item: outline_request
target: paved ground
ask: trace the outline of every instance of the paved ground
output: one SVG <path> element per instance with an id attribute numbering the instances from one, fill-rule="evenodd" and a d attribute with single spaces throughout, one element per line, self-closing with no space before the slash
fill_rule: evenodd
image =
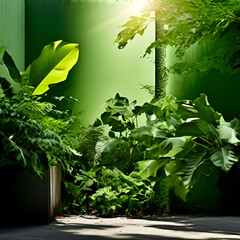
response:
<path id="1" fill-rule="evenodd" d="M 43 226 L 32 226 L 8 228 L 0 228 L 0 240 L 43 240 L 47 239 L 52 240 L 106 240 L 121 239 L 140 240 L 144 239 L 149 240 L 161 240 L 196 239 L 215 239 L 219 240 L 240 239 L 240 217 L 165 217 L 146 219 L 141 219 L 125 218 L 121 217 L 117 218 L 100 218 L 88 216 L 78 216 L 59 219 L 49 225 Z"/>

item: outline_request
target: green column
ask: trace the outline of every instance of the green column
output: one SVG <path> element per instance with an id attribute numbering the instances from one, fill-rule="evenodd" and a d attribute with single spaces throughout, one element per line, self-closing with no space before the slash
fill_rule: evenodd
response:
<path id="1" fill-rule="evenodd" d="M 156 48 L 155 49 L 155 97 L 157 98 L 161 98 L 165 97 L 166 93 L 167 80 L 166 67 L 166 48 L 165 46 L 161 46 Z M 162 37 L 161 36 L 164 29 L 164 27 L 161 21 L 161 20 L 156 19 L 155 22 L 155 39 L 157 40 Z"/>

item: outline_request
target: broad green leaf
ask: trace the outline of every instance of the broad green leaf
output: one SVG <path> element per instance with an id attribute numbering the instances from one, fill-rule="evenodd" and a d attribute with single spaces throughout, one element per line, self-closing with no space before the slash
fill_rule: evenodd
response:
<path id="1" fill-rule="evenodd" d="M 127 98 L 123 97 L 120 96 L 118 92 L 115 97 L 116 98 L 111 98 L 107 100 L 107 105 L 108 103 L 107 110 L 107 111 L 111 112 L 111 114 L 115 116 L 119 116 L 122 115 L 124 120 L 129 120 L 127 119 L 133 116 L 133 110 L 136 104 L 136 101 L 134 101 L 131 103 L 129 103 L 129 101 Z"/>
<path id="2" fill-rule="evenodd" d="M 197 124 L 197 122 L 191 121 L 193 122 L 185 123 L 184 123 L 177 128 L 176 131 L 176 136 L 190 136 L 197 137 L 204 136 L 204 134 L 200 129 Z"/>
<path id="3" fill-rule="evenodd" d="M 240 134 L 240 120 L 236 118 L 234 118 L 230 123 L 231 128 L 235 130 L 234 131 L 237 133 L 235 134 L 239 136 Z"/>
<path id="4" fill-rule="evenodd" d="M 196 120 L 196 126 L 203 132 L 207 139 L 211 140 L 213 142 L 216 140 L 217 136 L 216 137 L 216 132 L 215 127 L 211 124 L 207 123 L 205 120 L 199 119 L 200 120 Z"/>
<path id="5" fill-rule="evenodd" d="M 236 153 L 236 148 L 234 145 L 228 144 L 221 148 L 217 148 L 217 149 L 211 157 L 212 158 L 210 158 L 214 165 L 220 168 L 224 171 L 227 172 L 230 170 L 234 163 L 238 161 L 239 159 L 239 154 Z"/>
<path id="6" fill-rule="evenodd" d="M 102 113 L 101 118 L 102 122 L 105 124 L 109 124 L 110 123 L 112 118 L 111 113 L 112 112 L 107 111 L 109 112 L 106 112 Z"/>
<path id="7" fill-rule="evenodd" d="M 198 112 L 195 108 L 193 104 L 192 105 L 191 101 L 187 100 L 178 100 L 178 108 L 176 112 L 179 116 L 181 116 L 182 119 L 194 118 L 197 117 Z"/>
<path id="8" fill-rule="evenodd" d="M 109 123 L 110 127 L 111 125 L 111 131 L 117 132 L 121 132 L 120 133 L 126 130 L 126 128 L 122 122 L 113 118 L 112 118 L 110 122 Z"/>
<path id="9" fill-rule="evenodd" d="M 171 160 L 167 159 L 160 159 L 158 160 L 152 160 L 140 161 L 138 162 L 139 170 L 140 171 L 139 174 L 143 179 L 145 179 L 151 176 L 155 177 L 159 168 L 163 166 Z"/>
<path id="10" fill-rule="evenodd" d="M 65 43 L 60 40 L 52 43 L 46 46 L 42 51 L 41 55 L 35 60 L 31 63 L 30 67 L 28 79 L 28 84 L 36 88 L 33 93 L 35 95 L 40 95 L 44 93 L 49 89 L 49 85 L 55 84 L 66 80 L 69 71 L 76 63 L 78 59 L 79 53 L 79 45 L 71 43 Z"/>
<path id="11" fill-rule="evenodd" d="M 169 137 L 171 138 L 167 138 L 167 139 L 160 142 L 154 142 L 153 145 L 152 145 L 145 150 L 150 151 L 151 151 L 151 155 L 156 158 L 163 157 L 172 157 L 176 155 L 182 151 L 183 149 L 182 147 L 185 142 L 185 138 L 181 137 Z"/>
<path id="12" fill-rule="evenodd" d="M 98 127 L 102 125 L 102 124 L 101 120 L 97 118 L 94 123 L 93 125 L 94 127 Z"/>
<path id="13" fill-rule="evenodd" d="M 176 99 L 175 97 L 171 95 L 167 95 L 164 99 L 163 104 L 162 102 L 161 110 L 164 110 L 169 112 L 172 111 L 174 112 L 175 111 L 178 109 L 178 104 L 176 103 Z"/>
<path id="14" fill-rule="evenodd" d="M 206 150 L 201 152 L 200 151 L 194 152 L 190 152 L 189 156 L 187 156 L 184 160 L 183 164 L 183 168 L 179 170 L 181 178 L 183 183 L 186 188 L 190 190 L 191 188 L 195 183 L 194 178 L 195 180 L 196 174 L 196 172 L 201 163 L 202 160 L 206 153 Z"/>
<path id="15" fill-rule="evenodd" d="M 174 192 L 176 196 L 178 196 L 184 201 L 186 201 L 186 197 L 187 193 L 188 192 L 186 188 L 178 178 L 177 176 L 170 175 L 168 176 L 167 176 L 164 180 L 166 184 L 169 189 L 173 189 Z"/>
<path id="16" fill-rule="evenodd" d="M 3 61 L 8 70 L 11 77 L 15 82 L 21 83 L 21 76 L 19 71 L 17 67 L 16 66 L 14 61 L 10 55 L 6 50 L 3 55 Z"/>
<path id="17" fill-rule="evenodd" d="M 183 148 L 181 147 L 176 147 L 172 149 L 164 156 L 171 157 L 173 157 L 177 155 L 179 153 L 183 151 Z"/>
<path id="18" fill-rule="evenodd" d="M 96 146 L 96 151 L 98 151 L 100 153 L 105 153 L 109 152 L 120 144 L 124 143 L 124 140 L 116 138 L 111 138 L 106 140 L 100 141 L 98 142 Z"/>
<path id="19" fill-rule="evenodd" d="M 234 129 L 235 132 L 237 137 L 239 137 L 240 135 L 240 120 L 235 118 L 236 119 L 234 119 L 230 122 L 230 126 L 233 130 Z"/>
<path id="20" fill-rule="evenodd" d="M 130 137 L 136 140 L 140 141 L 145 139 L 149 137 L 153 137 L 153 132 L 152 134 L 151 127 L 149 126 L 143 126 L 138 128 L 137 128 L 133 130 L 132 131 L 130 135 Z"/>
<path id="21" fill-rule="evenodd" d="M 207 96 L 205 94 L 201 94 L 201 96 L 195 100 L 193 102 L 195 106 L 195 108 L 198 112 L 199 118 L 204 120 L 208 123 L 215 125 L 216 125 L 216 122 L 220 120 L 221 116 L 222 115 L 216 112 L 215 112 L 208 102 Z"/>
<path id="22" fill-rule="evenodd" d="M 137 115 L 141 115 L 139 114 L 146 113 L 148 115 L 153 115 L 158 108 L 158 107 L 146 102 L 147 103 L 145 103 L 140 107 L 141 106 L 136 106 L 134 110 L 134 113 Z"/>
<path id="23" fill-rule="evenodd" d="M 136 128 L 133 130 L 132 131 L 130 137 L 136 140 L 142 140 L 148 137 L 162 138 L 166 138 L 167 135 L 166 132 L 167 131 L 161 130 L 153 126 L 141 126 L 143 127 Z"/>
<path id="24" fill-rule="evenodd" d="M 219 135 L 220 139 L 222 139 L 227 142 L 233 144 L 238 144 L 240 141 L 237 137 L 237 136 L 239 133 L 239 121 L 238 119 L 234 119 L 234 120 L 229 123 L 230 122 L 221 121 L 221 124 L 218 126 L 217 131 Z"/>

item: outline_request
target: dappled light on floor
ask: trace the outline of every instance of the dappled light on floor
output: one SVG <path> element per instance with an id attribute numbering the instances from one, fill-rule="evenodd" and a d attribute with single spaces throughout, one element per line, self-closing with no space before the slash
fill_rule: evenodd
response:
<path id="1" fill-rule="evenodd" d="M 140 240 L 144 239 L 149 240 L 182 240 L 186 239 L 217 240 L 240 239 L 240 217 L 179 217 L 167 217 L 145 218 L 127 218 L 123 217 L 113 218 L 100 218 L 93 216 L 73 216 L 71 217 L 61 218 L 48 225 L 42 226 L 33 226 L 0 228 L 0 240 L 51 240 L 55 239 L 62 240 L 108 240 L 121 239 Z"/>
<path id="2" fill-rule="evenodd" d="M 107 239 L 164 239 L 207 239 L 240 239 L 240 222 L 239 218 L 227 217 L 218 218 L 214 217 L 190 218 L 186 217 L 170 217 L 150 219 L 112 218 L 96 218 L 82 217 L 80 218 L 74 217 L 71 218 L 60 220 L 56 223 L 60 231 L 86 237 L 90 239 Z"/>

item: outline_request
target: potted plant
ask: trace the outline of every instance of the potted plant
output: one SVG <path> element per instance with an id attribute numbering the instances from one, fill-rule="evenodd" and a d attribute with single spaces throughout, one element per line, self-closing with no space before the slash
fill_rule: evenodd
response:
<path id="1" fill-rule="evenodd" d="M 61 170 L 60 165 L 65 168 L 68 167 L 68 163 L 72 158 L 81 156 L 67 143 L 71 137 L 69 129 L 69 124 L 73 118 L 67 111 L 63 111 L 55 110 L 53 104 L 48 102 L 43 102 L 39 95 L 43 94 L 49 89 L 49 85 L 65 80 L 69 70 L 73 67 L 77 60 L 78 56 L 78 45 L 65 43 L 61 41 L 57 41 L 45 47 L 42 52 L 39 58 L 30 65 L 25 72 L 21 73 L 17 69 L 11 56 L 2 47 L 2 62 L 9 71 L 10 75 L 14 81 L 18 82 L 21 87 L 17 94 L 12 90 L 11 85 L 6 79 L 2 78 L 0 80 L 2 91 L 0 99 L 0 176 L 2 185 L 1 188 L 2 196 L 0 201 L 4 207 L 2 213 L 7 216 L 4 219 L 5 223 L 18 223 L 16 216 L 21 215 L 21 223 L 40 223 L 45 224 L 52 220 L 55 215 L 60 203 Z"/>

